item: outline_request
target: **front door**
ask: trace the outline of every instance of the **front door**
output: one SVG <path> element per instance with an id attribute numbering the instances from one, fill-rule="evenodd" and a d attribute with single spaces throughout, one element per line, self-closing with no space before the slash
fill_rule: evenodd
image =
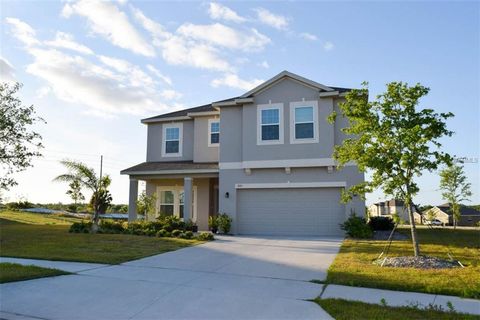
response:
<path id="1" fill-rule="evenodd" d="M 183 218 L 184 206 L 184 191 L 183 186 L 158 186 L 157 189 L 157 203 L 156 207 L 157 215 L 174 215 L 180 218 Z M 192 194 L 192 205 L 193 209 L 192 216 L 192 221 L 196 222 L 197 216 L 197 212 L 196 208 L 197 206 L 197 187 L 193 185 Z"/>

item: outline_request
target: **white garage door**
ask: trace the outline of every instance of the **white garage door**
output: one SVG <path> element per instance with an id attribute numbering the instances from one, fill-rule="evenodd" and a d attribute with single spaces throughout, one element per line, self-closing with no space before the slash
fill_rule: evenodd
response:
<path id="1" fill-rule="evenodd" d="M 238 190 L 237 199 L 238 206 L 237 210 L 238 234 L 265 235 L 286 235 L 305 236 L 339 235 L 343 234 L 339 226 L 345 219 L 345 210 L 344 205 L 340 204 L 340 188 L 296 188 L 292 189 L 246 189 Z"/>

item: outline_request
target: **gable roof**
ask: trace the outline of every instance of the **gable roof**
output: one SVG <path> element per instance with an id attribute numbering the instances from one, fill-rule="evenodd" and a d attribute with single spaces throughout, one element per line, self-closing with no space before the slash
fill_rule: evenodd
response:
<path id="1" fill-rule="evenodd" d="M 322 91 L 336 91 L 332 88 L 300 76 L 285 70 L 268 80 L 264 82 L 258 86 L 247 92 L 240 97 L 244 98 L 251 97 L 257 93 L 264 90 L 269 87 L 282 80 L 288 78 L 295 80 L 299 82 L 318 89 Z"/>
<path id="2" fill-rule="evenodd" d="M 283 71 L 244 94 L 240 96 L 213 102 L 212 103 L 199 106 L 163 114 L 147 118 L 141 120 L 142 123 L 146 123 L 172 119 L 173 120 L 190 120 L 189 113 L 204 112 L 212 112 L 217 111 L 216 107 L 230 105 L 235 105 L 253 101 L 252 97 L 256 94 L 281 81 L 287 78 L 289 78 L 308 86 L 315 88 L 322 92 L 329 92 L 335 95 L 347 92 L 353 89 L 349 88 L 326 86 L 288 71 Z"/>
<path id="3" fill-rule="evenodd" d="M 460 204 L 460 214 L 463 216 L 480 216 L 480 211 L 468 206 Z M 448 203 L 446 203 L 441 205 L 435 206 L 444 212 L 449 215 L 451 215 L 450 208 L 450 204 Z"/>

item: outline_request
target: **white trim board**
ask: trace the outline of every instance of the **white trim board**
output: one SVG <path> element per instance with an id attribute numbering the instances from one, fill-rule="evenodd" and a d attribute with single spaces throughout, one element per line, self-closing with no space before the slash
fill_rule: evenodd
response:
<path id="1" fill-rule="evenodd" d="M 236 184 L 235 187 L 237 189 L 277 189 L 282 188 L 280 189 L 291 188 L 327 188 L 331 187 L 342 188 L 347 186 L 346 181 L 331 181 L 327 182 L 312 182 L 292 183 L 286 182 L 288 183 L 256 183 Z"/>
<path id="2" fill-rule="evenodd" d="M 296 159 L 274 160 L 245 161 L 241 162 L 223 162 L 219 163 L 219 168 L 223 170 L 232 169 L 244 169 L 248 168 L 252 169 L 259 168 L 279 168 L 288 167 L 292 168 L 297 167 L 321 167 L 336 166 L 336 161 L 332 158 L 318 158 L 314 159 Z M 355 163 L 347 163 L 346 166 L 355 166 Z"/>
<path id="3" fill-rule="evenodd" d="M 207 173 L 217 173 L 220 171 L 217 169 L 182 169 L 178 170 L 169 170 L 147 171 L 135 171 L 133 172 L 125 171 L 120 174 L 124 174 L 132 176 L 143 175 L 153 175 L 174 174 L 186 174 Z"/>

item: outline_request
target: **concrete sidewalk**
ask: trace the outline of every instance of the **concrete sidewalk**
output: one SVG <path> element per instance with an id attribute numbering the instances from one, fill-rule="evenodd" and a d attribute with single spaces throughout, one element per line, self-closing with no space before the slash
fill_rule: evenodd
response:
<path id="1" fill-rule="evenodd" d="M 49 268 L 56 269 L 72 273 L 75 273 L 94 269 L 106 267 L 110 266 L 105 264 L 89 263 L 74 262 L 58 261 L 44 260 L 34 259 L 13 258 L 5 257 L 0 257 L 0 263 L 14 263 L 24 265 L 32 265 L 45 268 Z"/>
<path id="2" fill-rule="evenodd" d="M 424 308 L 433 305 L 441 306 L 442 310 L 449 311 L 447 303 L 451 302 L 456 311 L 460 313 L 464 313 L 480 315 L 480 300 L 462 298 L 458 297 L 423 293 L 395 291 L 389 290 L 347 286 L 337 285 L 328 285 L 321 296 L 322 299 L 333 298 L 358 301 L 374 304 L 381 304 L 381 300 L 384 298 L 388 306 L 406 306 L 418 304 L 419 308 Z"/>

